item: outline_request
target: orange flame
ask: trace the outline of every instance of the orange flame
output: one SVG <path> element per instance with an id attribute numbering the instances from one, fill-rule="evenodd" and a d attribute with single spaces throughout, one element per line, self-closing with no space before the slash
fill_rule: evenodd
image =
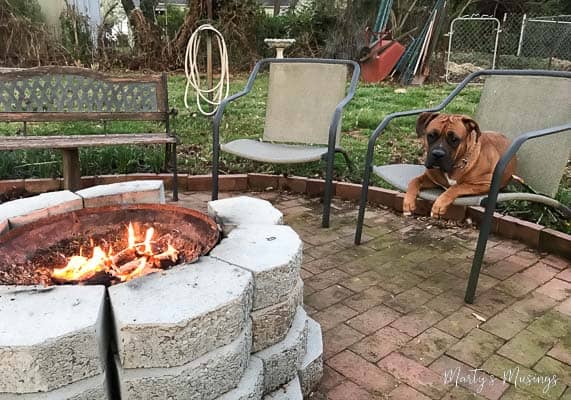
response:
<path id="1" fill-rule="evenodd" d="M 134 229 L 132 224 L 130 221 L 128 228 L 128 248 L 134 248 L 135 246 L 135 238 Z"/>

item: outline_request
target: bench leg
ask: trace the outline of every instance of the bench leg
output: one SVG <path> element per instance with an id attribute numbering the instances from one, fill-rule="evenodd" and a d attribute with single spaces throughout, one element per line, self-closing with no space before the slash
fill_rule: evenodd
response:
<path id="1" fill-rule="evenodd" d="M 178 183 L 177 162 L 177 158 L 176 143 L 171 145 L 173 146 L 171 148 L 172 152 L 171 154 L 172 158 L 172 162 L 173 178 L 173 201 L 178 201 Z"/>
<path id="2" fill-rule="evenodd" d="M 166 144 L 165 147 L 164 167 L 164 170 L 167 171 L 173 166 L 169 165 L 171 164 L 173 159 L 172 156 L 172 151 L 171 144 Z"/>
<path id="3" fill-rule="evenodd" d="M 68 149 L 62 149 L 63 159 L 63 169 L 64 185 L 64 189 L 72 191 L 76 191 L 81 189 L 81 175 L 79 159 L 79 153 L 78 148 L 70 148 Z"/>

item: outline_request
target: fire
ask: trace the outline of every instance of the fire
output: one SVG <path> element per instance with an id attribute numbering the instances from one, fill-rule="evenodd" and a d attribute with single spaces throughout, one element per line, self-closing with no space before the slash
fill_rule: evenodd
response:
<path id="1" fill-rule="evenodd" d="M 90 258 L 83 256 L 83 249 L 79 249 L 81 254 L 70 257 L 66 266 L 62 268 L 54 268 L 51 275 L 54 280 L 64 282 L 88 281 L 99 274 L 106 274 L 115 279 L 122 282 L 160 270 L 177 262 L 179 257 L 179 252 L 168 243 L 166 250 L 157 254 L 153 249 L 153 237 L 155 233 L 152 227 L 146 230 L 143 242 L 137 242 L 133 225 L 130 223 L 127 229 L 127 247 L 115 254 L 111 245 L 106 253 L 100 246 L 94 246 L 92 240 L 92 253 Z"/>

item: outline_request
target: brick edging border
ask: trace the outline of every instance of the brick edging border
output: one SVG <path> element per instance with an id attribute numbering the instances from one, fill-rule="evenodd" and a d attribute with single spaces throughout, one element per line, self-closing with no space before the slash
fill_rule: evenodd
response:
<path id="1" fill-rule="evenodd" d="M 557 254 L 571 259 L 571 235 L 513 217 L 494 213 L 492 232 L 509 239 L 517 240 L 533 248 Z M 220 191 L 244 191 L 287 190 L 295 193 L 313 196 L 323 195 L 324 183 L 322 179 L 254 173 L 242 174 L 221 175 L 219 183 Z M 22 189 L 32 193 L 63 190 L 63 178 L 54 179 L 21 179 L 0 181 L 0 193 L 14 189 Z M 137 180 L 161 179 L 169 190 L 172 186 L 172 174 L 158 174 L 136 173 L 137 174 L 117 175 L 87 176 L 81 178 L 82 188 L 98 185 Z M 401 212 L 404 193 L 378 187 L 370 187 L 368 199 L 370 204 L 386 206 Z M 211 175 L 178 175 L 179 191 L 206 191 L 211 189 Z M 469 217 L 474 223 L 479 224 L 484 214 L 483 207 L 474 207 L 452 206 L 445 218 L 461 221 Z M 333 195 L 343 200 L 358 201 L 361 193 L 361 185 L 347 182 L 333 182 Z M 416 213 L 422 217 L 430 213 L 430 202 L 423 200 L 418 201 Z"/>

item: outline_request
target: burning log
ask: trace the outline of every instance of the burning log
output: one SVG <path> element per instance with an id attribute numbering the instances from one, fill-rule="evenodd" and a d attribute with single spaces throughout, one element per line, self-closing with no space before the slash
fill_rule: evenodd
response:
<path id="1" fill-rule="evenodd" d="M 129 247 L 122 250 L 118 253 L 115 255 L 111 256 L 111 260 L 112 264 L 117 266 L 120 265 L 124 264 L 136 258 L 137 256 L 135 248 L 133 248 Z"/>
<path id="2" fill-rule="evenodd" d="M 109 286 L 119 281 L 118 279 L 105 271 L 97 271 L 87 276 L 82 276 L 80 280 L 76 280 L 60 279 L 53 276 L 51 278 L 54 283 L 61 284 L 72 284 L 95 285 L 102 285 Z"/>
<path id="3" fill-rule="evenodd" d="M 135 270 L 139 267 L 141 262 L 140 259 L 133 259 L 124 264 L 120 266 L 116 266 L 114 270 L 114 271 L 118 272 L 118 275 L 129 274 Z"/>
<path id="4" fill-rule="evenodd" d="M 179 256 L 179 252 L 169 244 L 168 249 L 164 252 L 154 256 L 152 258 L 153 263 L 156 268 L 165 269 L 175 265 L 178 260 Z"/>
<path id="5" fill-rule="evenodd" d="M 179 251 L 167 243 L 167 249 L 157 254 L 157 243 L 152 240 L 154 233 L 153 227 L 146 230 L 144 242 L 136 242 L 134 228 L 129 223 L 127 239 L 127 247 L 114 254 L 111 245 L 107 253 L 99 246 L 93 246 L 93 255 L 89 258 L 80 255 L 71 257 L 65 267 L 54 269 L 51 274 L 53 282 L 57 283 L 100 282 L 110 284 L 116 281 L 124 282 L 139 276 L 146 275 L 175 265 L 179 259 Z"/>

